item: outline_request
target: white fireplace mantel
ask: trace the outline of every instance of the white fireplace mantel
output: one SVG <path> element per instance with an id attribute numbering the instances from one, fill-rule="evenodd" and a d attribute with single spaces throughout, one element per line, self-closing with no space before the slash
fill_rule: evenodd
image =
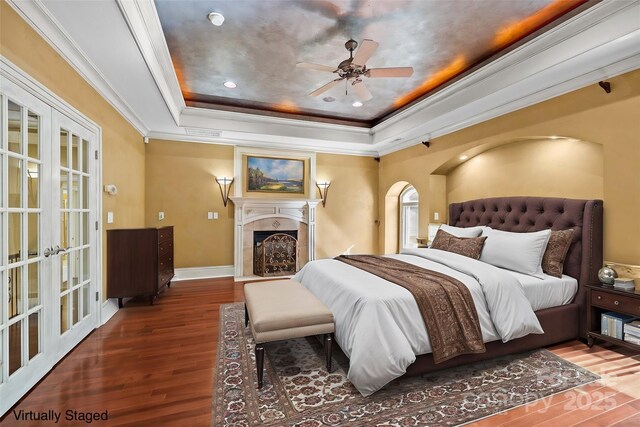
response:
<path id="1" fill-rule="evenodd" d="M 316 209 L 321 199 L 287 199 L 240 197 L 230 197 L 235 206 L 234 223 L 234 275 L 236 281 L 255 279 L 252 273 L 245 271 L 245 226 L 259 220 L 274 218 L 273 228 L 278 229 L 278 218 L 283 218 L 306 224 L 307 234 L 307 258 L 309 262 L 315 259 L 316 245 L 315 234 L 316 226 Z"/>

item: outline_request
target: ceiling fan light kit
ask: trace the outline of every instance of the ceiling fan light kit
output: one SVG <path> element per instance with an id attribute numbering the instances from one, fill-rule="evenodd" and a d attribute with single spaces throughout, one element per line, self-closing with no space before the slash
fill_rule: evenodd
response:
<path id="1" fill-rule="evenodd" d="M 410 77 L 413 73 L 413 67 L 407 67 L 379 68 L 369 69 L 366 67 L 366 63 L 377 49 L 379 44 L 372 40 L 364 39 L 360 45 L 354 56 L 353 52 L 358 46 L 358 42 L 350 38 L 345 44 L 345 48 L 350 52 L 350 57 L 340 62 L 336 68 L 324 65 L 304 62 L 300 62 L 295 65 L 299 68 L 304 68 L 319 71 L 335 73 L 339 77 L 311 92 L 308 96 L 319 96 L 335 86 L 340 82 L 344 80 L 351 83 L 357 98 L 361 101 L 371 100 L 373 96 L 363 81 L 363 77 L 370 78 L 379 78 Z M 363 104 L 357 105 L 354 101 L 352 105 L 357 108 Z M 349 85 L 347 84 L 347 92 Z"/>

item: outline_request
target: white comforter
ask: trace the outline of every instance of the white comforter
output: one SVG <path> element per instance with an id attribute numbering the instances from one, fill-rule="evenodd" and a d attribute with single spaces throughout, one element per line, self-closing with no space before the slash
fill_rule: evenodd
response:
<path id="1" fill-rule="evenodd" d="M 426 329 L 414 297 L 408 290 L 362 270 L 333 259 L 324 259 L 308 263 L 296 274 L 295 279 L 299 281 L 329 307 L 334 315 L 336 326 L 335 338 L 342 349 L 350 359 L 349 379 L 365 397 L 378 390 L 390 381 L 403 375 L 409 365 L 415 361 L 417 355 L 431 353 L 431 348 Z M 530 334 L 543 332 L 519 281 L 512 275 L 491 265 L 452 253 L 431 249 L 412 249 L 390 257 L 449 275 L 465 284 L 469 289 L 477 310 L 484 342 L 502 339 L 504 342 Z"/>

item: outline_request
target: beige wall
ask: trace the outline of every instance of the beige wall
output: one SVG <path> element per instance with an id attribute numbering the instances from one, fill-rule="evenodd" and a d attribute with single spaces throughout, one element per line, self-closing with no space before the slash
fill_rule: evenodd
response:
<path id="1" fill-rule="evenodd" d="M 106 224 L 106 218 L 102 218 L 105 228 L 139 227 L 144 225 L 144 167 L 144 146 L 141 135 L 61 57 L 9 6 L 3 0 L 0 4 L 0 52 L 7 58 L 50 90 L 87 116 L 102 128 L 102 170 L 103 182 L 117 184 L 119 191 L 116 197 L 103 196 L 103 212 L 105 216 L 107 211 L 114 211 L 115 219 L 113 224 Z M 103 235 L 104 264 L 106 267 L 106 231 Z M 106 287 L 106 276 L 103 274 L 103 287 Z"/>
<path id="2" fill-rule="evenodd" d="M 224 207 L 219 188 L 213 176 L 233 176 L 234 147 L 230 146 L 156 140 L 151 140 L 146 147 L 146 208 L 145 217 L 147 227 L 174 225 L 174 252 L 176 268 L 227 265 L 233 265 L 233 205 L 231 201 Z M 207 212 L 218 212 L 219 216 L 217 220 L 207 220 Z M 159 222 L 158 214 L 162 210 L 166 218 Z"/>
<path id="3" fill-rule="evenodd" d="M 584 199 L 603 199 L 603 145 L 584 141 L 558 139 L 520 141 L 495 148 L 468 159 L 450 172 L 446 177 L 446 193 L 447 203 L 458 202 L 479 198 L 522 195 L 548 197 L 560 197 Z"/>
<path id="4" fill-rule="evenodd" d="M 640 115 L 640 71 L 635 71 L 610 79 L 613 93 L 607 94 L 596 84 L 433 140 L 430 148 L 419 145 L 382 157 L 380 165 L 379 201 L 383 199 L 387 191 L 396 181 L 410 181 L 421 194 L 429 189 L 428 176 L 450 160 L 457 158 L 460 154 L 474 149 L 500 145 L 521 138 L 558 135 L 592 142 L 602 145 L 603 155 L 603 192 L 605 216 L 605 258 L 619 263 L 640 264 L 640 223 L 638 219 L 640 212 Z M 426 235 L 430 210 L 429 201 L 420 197 L 421 235 Z M 544 183 L 556 194 L 566 194 L 567 182 L 552 182 L 548 180 Z M 384 221 L 384 207 L 380 209 L 380 216 Z"/>
<path id="5" fill-rule="evenodd" d="M 376 223 L 378 210 L 377 196 L 378 190 L 378 164 L 372 157 L 361 157 L 318 153 L 316 158 L 317 172 L 316 177 L 318 181 L 331 180 L 326 206 L 319 205 L 317 219 L 317 257 L 322 258 L 336 256 L 350 249 L 350 253 L 370 253 L 377 252 L 378 240 L 378 227 Z M 320 197 L 316 190 L 315 197 Z"/>
<path id="6" fill-rule="evenodd" d="M 213 178 L 215 174 L 233 176 L 234 149 L 230 146 L 155 140 L 151 140 L 146 149 L 146 226 L 171 225 L 175 226 L 175 264 L 177 268 L 191 267 L 233 265 L 233 202 L 224 209 L 219 188 Z M 318 154 L 316 159 L 317 179 L 332 181 L 326 207 L 319 206 L 317 220 L 317 257 L 336 256 L 351 247 L 353 252 L 371 252 L 377 249 L 377 227 L 375 223 L 377 211 L 377 163 L 371 158 L 322 154 Z M 219 212 L 219 220 L 206 220 L 208 211 Z M 165 219 L 158 222 L 157 215 L 159 211 L 165 212 Z M 315 188 L 312 197 L 318 197 Z"/>

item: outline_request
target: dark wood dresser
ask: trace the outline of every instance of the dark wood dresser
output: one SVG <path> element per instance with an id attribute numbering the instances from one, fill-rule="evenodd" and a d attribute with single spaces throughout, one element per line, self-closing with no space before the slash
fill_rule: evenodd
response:
<path id="1" fill-rule="evenodd" d="M 107 298 L 118 298 L 119 307 L 122 307 L 122 299 L 126 297 L 143 296 L 148 297 L 151 304 L 156 296 L 164 286 L 169 286 L 174 275 L 173 248 L 173 226 L 158 228 L 124 229 L 107 230 Z"/>

